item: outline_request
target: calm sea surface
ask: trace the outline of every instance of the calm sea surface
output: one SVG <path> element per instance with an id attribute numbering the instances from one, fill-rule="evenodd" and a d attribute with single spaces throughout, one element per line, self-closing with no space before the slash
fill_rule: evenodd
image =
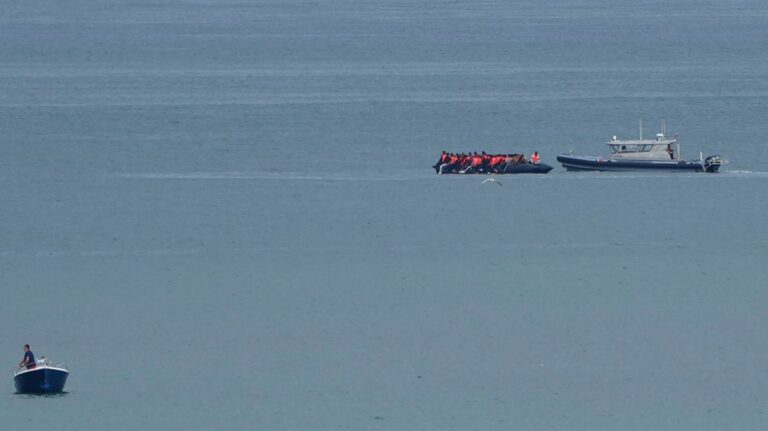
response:
<path id="1" fill-rule="evenodd" d="M 0 429 L 115 430 L 160 429 L 367 430 L 511 430 L 763 430 L 768 424 L 768 31 L 768 6 L 762 1 L 403 1 L 1 1 L 0 6 L 0 360 Z M 679 131 L 684 158 L 718 153 L 730 161 L 721 174 L 567 173 L 554 161 L 557 153 L 604 154 L 609 136 L 636 138 L 640 118 L 651 137 L 665 118 L 668 132 Z M 546 176 L 501 176 L 502 187 L 481 183 L 482 177 L 437 177 L 430 168 L 442 150 L 539 153 L 556 169 Z M 71 373 L 66 394 L 52 398 L 14 395 L 12 372 L 26 342 L 37 355 L 68 363 Z"/>

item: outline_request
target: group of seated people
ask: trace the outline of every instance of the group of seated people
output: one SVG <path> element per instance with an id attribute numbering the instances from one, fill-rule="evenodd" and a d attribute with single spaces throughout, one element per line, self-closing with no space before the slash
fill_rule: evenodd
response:
<path id="1" fill-rule="evenodd" d="M 488 154 L 484 152 L 479 153 L 475 152 L 467 154 L 463 153 L 450 153 L 443 151 L 438 162 L 433 167 L 438 174 L 458 173 L 460 174 L 483 173 L 505 173 L 508 166 L 512 166 L 527 163 L 538 164 L 540 159 L 536 151 L 529 162 L 523 154 Z"/>

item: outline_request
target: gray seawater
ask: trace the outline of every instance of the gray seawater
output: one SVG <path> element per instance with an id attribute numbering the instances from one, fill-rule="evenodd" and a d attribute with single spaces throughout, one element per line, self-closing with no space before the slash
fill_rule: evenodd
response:
<path id="1" fill-rule="evenodd" d="M 91 429 L 423 429 L 758 430 L 768 423 L 768 226 L 768 149 L 768 7 L 761 1 L 413 1 L 52 1 L 0 3 L 0 361 L 8 372 L 0 385 L 0 429 Z M 721 174 L 567 173 L 558 166 L 547 176 L 506 176 L 500 188 L 477 177 L 438 177 L 429 169 L 441 150 L 539 151 L 550 165 L 561 151 L 600 155 L 609 136 L 635 137 L 640 118 L 649 137 L 664 118 L 670 131 L 679 131 L 685 157 L 718 153 L 731 161 Z M 68 364 L 72 372 L 64 396 L 34 397 L 14 394 L 11 370 L 28 342 L 36 353 Z"/>

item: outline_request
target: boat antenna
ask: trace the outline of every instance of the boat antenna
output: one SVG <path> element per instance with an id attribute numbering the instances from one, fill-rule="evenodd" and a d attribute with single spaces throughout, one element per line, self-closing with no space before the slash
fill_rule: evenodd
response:
<path id="1" fill-rule="evenodd" d="M 666 120 L 662 119 L 661 129 L 662 137 L 664 138 L 666 137 L 665 128 L 665 121 Z"/>
<path id="2" fill-rule="evenodd" d="M 643 130 L 642 123 L 642 119 L 640 119 L 639 122 L 640 139 L 642 142 L 643 136 Z"/>

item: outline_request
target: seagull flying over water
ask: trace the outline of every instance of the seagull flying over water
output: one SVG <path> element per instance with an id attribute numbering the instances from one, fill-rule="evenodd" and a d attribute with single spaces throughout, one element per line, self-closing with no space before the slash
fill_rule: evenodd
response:
<path id="1" fill-rule="evenodd" d="M 500 188 L 502 185 L 502 183 L 493 178 L 489 178 L 482 181 L 481 184 L 489 183 L 493 183 L 498 185 Z"/>

